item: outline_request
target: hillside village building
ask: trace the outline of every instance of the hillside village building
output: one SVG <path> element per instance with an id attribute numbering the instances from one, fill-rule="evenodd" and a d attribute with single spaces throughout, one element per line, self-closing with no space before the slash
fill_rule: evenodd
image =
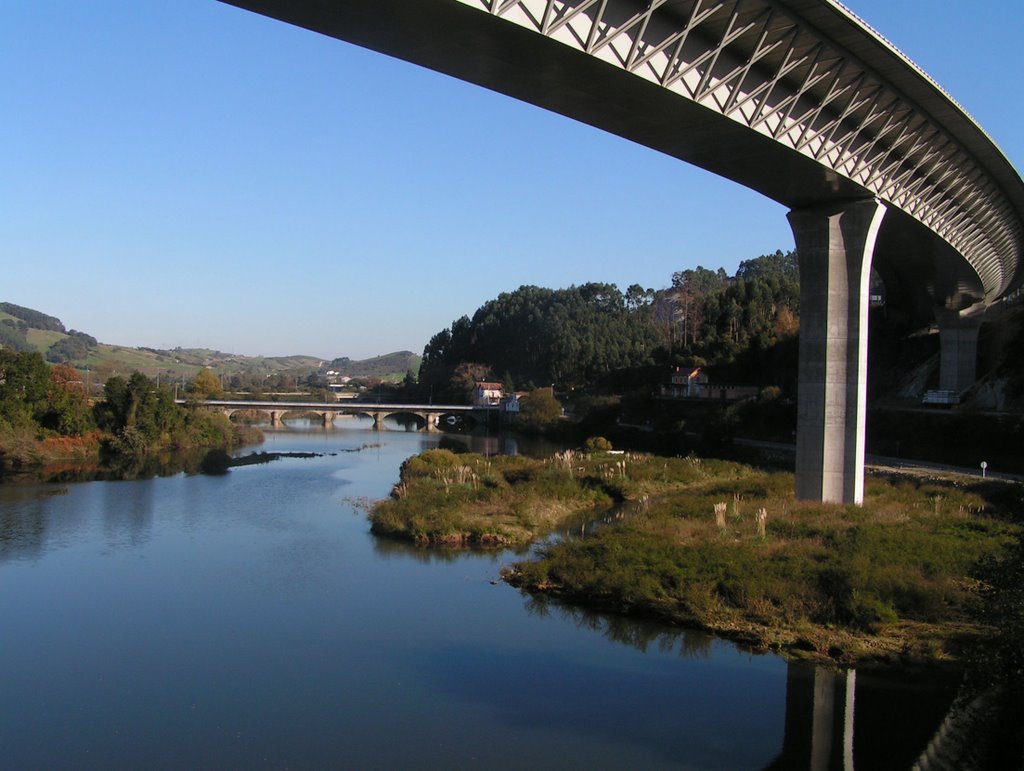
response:
<path id="1" fill-rule="evenodd" d="M 725 383 L 712 383 L 706 371 L 702 367 L 688 368 L 677 367 L 671 375 L 669 384 L 661 387 L 661 395 L 668 398 L 705 399 L 716 399 L 725 401 L 736 400 L 758 396 L 758 390 L 757 386 Z"/>
<path id="2" fill-rule="evenodd" d="M 498 382 L 478 381 L 473 393 L 473 406 L 480 407 L 496 407 L 500 405 L 503 394 L 503 389 L 502 384 Z"/>

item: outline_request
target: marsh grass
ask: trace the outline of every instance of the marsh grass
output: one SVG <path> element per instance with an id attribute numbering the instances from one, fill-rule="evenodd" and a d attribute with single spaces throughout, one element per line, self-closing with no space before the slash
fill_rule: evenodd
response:
<path id="1" fill-rule="evenodd" d="M 959 482 L 870 479 L 863 507 L 797 502 L 792 497 L 792 475 L 692 461 L 673 491 L 667 484 L 638 517 L 618 527 L 605 529 L 584 541 L 567 541 L 549 547 L 538 561 L 517 564 L 505 576 L 510 582 L 530 590 L 552 592 L 607 609 L 656 616 L 733 635 L 758 647 L 773 647 L 846 661 L 907 655 L 931 658 L 956 655 L 964 640 L 990 632 L 974 622 L 969 610 L 979 584 L 970 577 L 980 562 L 1001 560 L 1022 531 L 1020 509 L 994 505 L 1010 498 L 998 483 L 967 486 Z M 723 517 L 722 502 L 729 501 L 729 517 Z M 665 459 L 650 459 L 651 467 Z"/>
<path id="2" fill-rule="evenodd" d="M 570 451 L 542 460 L 519 457 L 486 457 L 432 449 L 405 462 L 391 499 L 374 504 L 371 515 L 373 532 L 431 544 L 521 545 L 558 528 L 570 515 L 618 500 L 639 501 L 633 515 L 580 540 L 566 540 L 546 546 L 539 560 L 517 564 L 506 572 L 505 579 L 532 592 L 550 592 L 599 608 L 658 617 L 731 635 L 755 646 L 850 662 L 875 657 L 915 656 L 937 658 L 957 655 L 962 642 L 991 633 L 970 614 L 980 583 L 971 577 L 979 563 L 998 564 L 1023 531 L 1021 488 L 995 482 L 966 484 L 956 480 L 869 476 L 863 507 L 794 501 L 792 476 L 725 461 Z"/>
<path id="3" fill-rule="evenodd" d="M 497 546 L 523 544 L 542 534 L 553 530 L 570 515 L 581 510 L 610 503 L 612 498 L 599 482 L 584 454 L 570 452 L 562 453 L 547 460 L 502 456 L 490 458 L 474 454 L 455 454 L 446 450 L 430 450 L 408 459 L 401 468 L 400 479 L 390 499 L 374 504 L 370 515 L 372 531 L 377 534 L 409 539 L 422 544 L 475 545 Z"/>

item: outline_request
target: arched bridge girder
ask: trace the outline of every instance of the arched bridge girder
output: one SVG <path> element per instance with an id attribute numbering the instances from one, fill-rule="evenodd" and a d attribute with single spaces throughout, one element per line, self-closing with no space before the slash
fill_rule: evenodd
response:
<path id="1" fill-rule="evenodd" d="M 313 0 L 225 0 L 237 5 L 420 64 L 598 126 L 748 186 L 795 210 L 834 201 L 878 198 L 905 215 L 882 227 L 926 228 L 964 260 L 954 283 L 989 303 L 1022 283 L 1024 182 L 998 149 L 968 115 L 918 68 L 849 11 L 831 0 L 520 0 L 341 0 L 326 4 Z"/>

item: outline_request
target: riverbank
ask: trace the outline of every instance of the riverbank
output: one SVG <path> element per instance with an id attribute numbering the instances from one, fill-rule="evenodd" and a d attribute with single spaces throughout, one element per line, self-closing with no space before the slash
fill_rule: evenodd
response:
<path id="1" fill-rule="evenodd" d="M 202 470 L 202 462 L 211 451 L 218 451 L 226 457 L 228 452 L 242 446 L 262 444 L 264 434 L 256 427 L 232 424 L 222 416 L 212 416 L 216 428 L 195 433 L 188 437 L 178 436 L 175 440 L 135 449 L 107 432 L 94 430 L 80 436 L 55 436 L 28 429 L 13 430 L 0 434 L 0 481 L 7 479 L 40 480 L 88 478 L 116 479 L 155 475 L 165 468 L 197 471 Z"/>
<path id="2" fill-rule="evenodd" d="M 40 437 L 37 431 L 15 429 L 0 433 L 0 473 L 16 471 L 29 471 L 47 466 L 73 464 L 98 463 L 101 445 L 104 439 L 104 433 L 95 430 L 80 436 L 52 436 Z"/>
<path id="3" fill-rule="evenodd" d="M 582 538 L 566 539 L 542 547 L 540 559 L 520 562 L 504 570 L 504 580 L 527 591 L 560 597 L 573 603 L 700 628 L 737 640 L 757 650 L 774 650 L 793 658 L 828 660 L 845 664 L 901 660 L 950 661 L 960 659 L 968 648 L 996 633 L 974 610 L 982 584 L 974 575 L 979 563 L 1001 561 L 1021 535 L 1021 486 L 1008 483 L 959 479 L 917 479 L 871 475 L 863 507 L 795 502 L 792 476 L 725 461 L 602 453 L 563 453 L 545 461 L 427 454 L 407 460 L 392 499 L 373 507 L 372 531 L 425 543 L 501 545 L 525 543 L 553 530 L 570 512 L 619 500 L 633 502 L 619 523 Z"/>

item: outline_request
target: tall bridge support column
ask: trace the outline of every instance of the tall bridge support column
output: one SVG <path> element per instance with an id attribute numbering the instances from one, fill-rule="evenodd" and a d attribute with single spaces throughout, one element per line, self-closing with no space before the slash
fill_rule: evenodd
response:
<path id="1" fill-rule="evenodd" d="M 803 500 L 859 504 L 863 502 L 867 355 L 867 332 L 870 266 L 877 234 L 886 210 L 880 201 L 872 199 L 792 211 L 787 215 L 795 237 L 800 273 L 800 324 L 796 466 L 796 498 Z"/>
<path id="2" fill-rule="evenodd" d="M 940 343 L 940 358 L 939 389 L 961 393 L 974 385 L 976 379 L 978 342 L 980 327 L 980 321 L 976 318 L 961 316 L 959 312 L 943 308 L 936 311 L 936 319 L 939 327 Z"/>
<path id="3" fill-rule="evenodd" d="M 380 431 L 385 430 L 384 423 L 384 415 L 379 412 L 374 412 L 372 416 L 373 418 L 373 430 Z"/>

